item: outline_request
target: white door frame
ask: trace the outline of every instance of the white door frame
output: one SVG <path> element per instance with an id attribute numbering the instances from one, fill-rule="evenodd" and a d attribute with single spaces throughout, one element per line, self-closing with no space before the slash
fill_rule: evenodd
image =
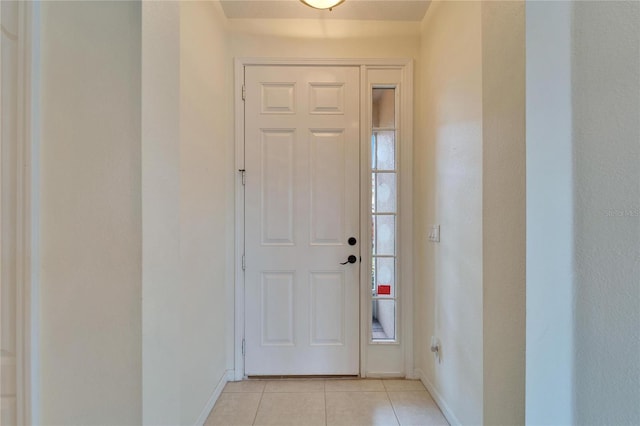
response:
<path id="1" fill-rule="evenodd" d="M 399 216 L 399 259 L 398 274 L 400 281 L 399 337 L 404 351 L 404 372 L 375 372 L 377 376 L 398 376 L 414 377 L 413 352 L 413 274 L 412 253 L 413 249 L 412 190 L 413 102 L 413 61 L 409 59 L 293 59 L 267 58 L 236 58 L 234 65 L 235 132 L 235 234 L 234 317 L 228 320 L 234 322 L 234 380 L 244 379 L 244 369 L 245 301 L 243 259 L 245 238 L 243 172 L 245 165 L 244 151 L 245 125 L 243 91 L 245 66 L 275 65 L 290 66 L 356 66 L 360 68 L 360 144 L 361 183 L 369 180 L 370 139 L 367 131 L 369 118 L 365 113 L 370 110 L 368 91 L 367 71 L 378 69 L 396 69 L 402 72 L 401 97 L 401 122 L 399 128 L 402 135 L 402 142 L 398 150 L 400 161 L 399 190 L 400 197 Z M 370 302 L 370 274 L 367 268 L 371 254 L 369 244 L 362 244 L 361 253 L 363 260 L 360 264 L 360 375 L 365 378 L 368 374 L 365 368 L 370 345 L 368 333 L 370 325 L 369 310 L 365 304 Z M 366 227 L 370 213 L 366 208 L 370 203 L 370 195 L 361 190 L 361 240 L 371 233 Z"/>
<path id="2" fill-rule="evenodd" d="M 37 100 L 39 96 L 39 31 L 40 3 L 34 2 L 18 2 L 18 125 L 17 150 L 17 233 L 16 247 L 11 248 L 16 251 L 17 293 L 16 319 L 17 335 L 17 375 L 16 379 L 18 424 L 39 424 L 39 398 L 38 377 L 39 355 L 38 341 L 39 327 L 38 323 L 39 231 L 39 106 Z M 0 219 L 8 206 L 0 204 Z M 0 100 L 2 95 L 0 86 Z"/>

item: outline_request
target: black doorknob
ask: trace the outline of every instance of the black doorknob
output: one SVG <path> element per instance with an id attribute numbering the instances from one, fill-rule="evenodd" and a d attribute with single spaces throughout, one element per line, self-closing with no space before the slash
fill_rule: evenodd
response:
<path id="1" fill-rule="evenodd" d="M 357 241 L 355 237 L 351 237 L 348 239 L 348 243 L 351 247 L 352 246 L 356 245 Z"/>
<path id="2" fill-rule="evenodd" d="M 339 264 L 344 265 L 346 265 L 348 263 L 352 264 L 357 262 L 357 257 L 354 255 L 350 255 L 347 260 L 347 261 Z"/>

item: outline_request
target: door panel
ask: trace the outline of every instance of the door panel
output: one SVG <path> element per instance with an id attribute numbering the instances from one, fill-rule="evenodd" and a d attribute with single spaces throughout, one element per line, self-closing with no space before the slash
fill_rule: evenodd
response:
<path id="1" fill-rule="evenodd" d="M 359 246 L 348 246 L 348 237 L 359 237 L 359 67 L 247 66 L 245 70 L 246 99 L 245 104 L 245 236 L 246 269 L 245 274 L 245 336 L 246 342 L 245 375 L 268 375 L 359 374 L 359 263 L 340 265 L 351 255 L 359 256 Z"/>
<path id="2" fill-rule="evenodd" d="M 334 272 L 310 272 L 311 298 L 311 324 L 310 339 L 311 345 L 344 345 L 344 337 L 345 321 L 344 317 L 346 292 L 345 283 L 345 274 Z M 335 315 L 331 316 L 326 315 L 325 306 L 336 306 Z"/>
<path id="3" fill-rule="evenodd" d="M 294 245 L 293 229 L 294 221 L 293 215 L 294 179 L 294 146 L 296 142 L 296 136 L 293 130 L 261 130 L 262 174 L 261 197 L 262 245 Z"/>
<path id="4" fill-rule="evenodd" d="M 261 288 L 262 336 L 261 342 L 263 346 L 290 346 L 294 344 L 294 318 L 293 314 L 294 308 L 294 301 L 293 294 L 295 273 L 292 271 L 288 272 L 262 272 Z"/>
<path id="5" fill-rule="evenodd" d="M 326 244 L 339 245 L 343 242 L 345 232 L 346 202 L 345 171 L 346 157 L 344 132 L 334 130 L 316 131 L 311 131 L 310 138 L 311 151 L 309 161 L 310 165 L 311 239 L 311 244 L 316 245 Z"/>

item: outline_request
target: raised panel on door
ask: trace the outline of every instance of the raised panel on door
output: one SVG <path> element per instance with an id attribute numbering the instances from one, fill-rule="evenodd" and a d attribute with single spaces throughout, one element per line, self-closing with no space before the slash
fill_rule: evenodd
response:
<path id="1" fill-rule="evenodd" d="M 316 272 L 312 271 L 310 274 L 311 294 L 310 301 L 310 321 L 311 327 L 310 332 L 311 340 L 310 338 L 311 345 L 344 345 L 345 323 L 345 276 L 344 272 Z"/>
<path id="2" fill-rule="evenodd" d="M 263 114 L 295 114 L 295 83 L 263 83 L 261 86 L 261 103 L 262 107 L 261 112 Z"/>
<path id="3" fill-rule="evenodd" d="M 302 375 L 359 374 L 359 264 L 340 265 L 350 254 L 359 255 L 359 248 L 346 244 L 349 237 L 359 237 L 359 69 L 354 67 L 248 66 L 245 70 L 246 99 L 245 104 L 245 166 L 246 172 L 245 199 L 245 374 L 250 375 Z"/>
<path id="4" fill-rule="evenodd" d="M 344 83 L 312 83 L 308 86 L 310 91 L 309 96 L 310 101 L 309 112 L 311 114 L 344 114 Z"/>
<path id="5" fill-rule="evenodd" d="M 262 156 L 261 169 L 262 176 L 261 183 L 262 245 L 294 245 L 294 208 L 293 204 L 294 190 L 294 175 L 293 171 L 294 161 L 295 129 L 286 130 L 261 130 L 261 152 Z"/>
<path id="6" fill-rule="evenodd" d="M 345 136 L 343 130 L 319 130 L 313 129 L 309 136 L 311 146 L 309 159 L 310 167 L 310 191 L 309 195 L 311 206 L 311 244 L 315 245 L 330 244 L 336 245 L 344 243 L 345 237 L 345 225 L 347 188 L 345 186 L 346 173 L 345 168 Z"/>
<path id="7" fill-rule="evenodd" d="M 261 313 L 262 333 L 261 344 L 264 346 L 280 346 L 284 345 L 289 346 L 294 345 L 294 284 L 295 272 L 263 272 L 261 282 Z"/>

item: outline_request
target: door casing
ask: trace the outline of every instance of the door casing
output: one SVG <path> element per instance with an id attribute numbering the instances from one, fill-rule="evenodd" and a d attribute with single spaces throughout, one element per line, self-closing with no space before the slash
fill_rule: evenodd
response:
<path id="1" fill-rule="evenodd" d="M 39 143 L 38 103 L 40 74 L 38 65 L 40 32 L 39 25 L 40 9 L 39 2 L 17 2 L 17 47 L 18 51 L 17 102 L 17 137 L 14 148 L 17 156 L 15 182 L 9 182 L 14 186 L 16 193 L 13 207 L 0 203 L 0 218 L 11 208 L 16 208 L 16 243 L 8 248 L 15 254 L 16 280 L 16 301 L 15 312 L 17 343 L 16 387 L 17 419 L 18 424 L 39 424 L 39 390 L 38 381 L 39 355 L 39 329 L 38 312 L 39 276 L 38 272 L 39 258 L 39 177 L 38 173 Z M 0 199 L 2 199 L 2 185 L 0 185 Z M 0 99 L 3 96 L 0 86 Z"/>
<path id="2" fill-rule="evenodd" d="M 398 217 L 399 223 L 398 274 L 399 286 L 398 343 L 371 343 L 370 338 L 370 300 L 370 266 L 371 250 L 368 244 L 363 244 L 361 250 L 362 257 L 360 279 L 360 377 L 400 377 L 415 378 L 413 359 L 413 268 L 412 249 L 413 245 L 412 190 L 413 112 L 413 61 L 409 59 L 289 59 L 267 58 L 236 58 L 234 63 L 235 137 L 235 238 L 234 311 L 227 321 L 234 322 L 234 380 L 244 379 L 244 356 L 245 304 L 243 263 L 245 234 L 244 223 L 244 193 L 243 184 L 245 165 L 244 150 L 245 128 L 244 105 L 244 67 L 269 65 L 288 66 L 357 66 L 360 70 L 360 116 L 361 206 L 360 219 L 362 240 L 371 233 L 367 228 L 369 214 L 370 196 L 362 184 L 370 179 L 369 159 L 370 155 L 370 89 L 372 85 L 368 75 L 377 70 L 396 70 L 400 76 L 397 86 L 400 91 L 401 113 L 399 129 L 401 137 L 397 150 L 399 161 L 399 206 Z M 387 371 L 367 367 L 370 354 L 384 357 L 384 351 L 393 347 L 401 352 L 400 365 Z"/>

